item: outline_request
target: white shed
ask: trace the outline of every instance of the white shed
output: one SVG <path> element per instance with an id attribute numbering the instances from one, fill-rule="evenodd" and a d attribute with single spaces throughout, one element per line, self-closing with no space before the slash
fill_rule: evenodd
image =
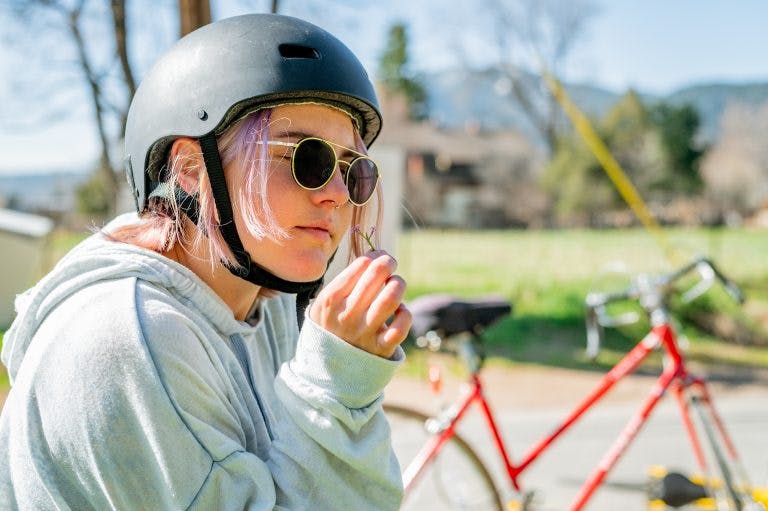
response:
<path id="1" fill-rule="evenodd" d="M 0 328 L 5 328 L 10 324 L 15 315 L 14 304 L 15 296 L 35 283 L 42 275 L 46 252 L 46 244 L 53 227 L 53 222 L 45 217 L 0 208 Z"/>

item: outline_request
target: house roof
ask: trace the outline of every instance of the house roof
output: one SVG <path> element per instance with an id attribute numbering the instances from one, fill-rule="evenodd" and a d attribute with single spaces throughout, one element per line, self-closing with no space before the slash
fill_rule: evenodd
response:
<path id="1" fill-rule="evenodd" d="M 435 153 L 453 160 L 474 161 L 480 160 L 490 154 L 505 156 L 536 156 L 537 150 L 520 131 L 510 129 L 487 131 L 481 131 L 478 126 L 468 126 L 464 129 L 444 129 L 427 121 L 414 122 L 407 119 L 407 109 L 402 97 L 378 91 L 385 121 L 377 143 L 397 145 L 407 151 Z"/>
<path id="2" fill-rule="evenodd" d="M 53 221 L 46 217 L 5 209 L 0 209 L 0 232 L 8 232 L 25 236 L 38 238 L 46 236 L 53 228 Z"/>
<path id="3" fill-rule="evenodd" d="M 383 128 L 380 138 L 380 143 L 395 144 L 409 151 L 423 152 L 427 151 L 446 156 L 452 159 L 473 161 L 481 159 L 489 154 L 494 154 L 510 156 L 531 155 L 536 152 L 528 141 L 517 132 L 510 130 L 490 132 L 478 132 L 459 130 L 444 130 L 426 123 L 401 123 L 393 126 Z"/>

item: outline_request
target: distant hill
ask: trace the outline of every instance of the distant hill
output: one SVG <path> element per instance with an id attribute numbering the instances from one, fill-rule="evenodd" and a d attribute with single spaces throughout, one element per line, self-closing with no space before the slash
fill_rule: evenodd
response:
<path id="1" fill-rule="evenodd" d="M 450 128 L 460 128 L 470 125 L 488 129 L 515 128 L 536 139 L 538 135 L 520 107 L 511 97 L 509 83 L 497 69 L 453 70 L 420 76 L 429 94 L 428 107 L 431 118 L 440 125 Z M 768 101 L 768 83 L 735 84 L 719 83 L 691 85 L 664 96 L 659 96 L 636 91 L 648 104 L 665 101 L 675 105 L 690 103 L 697 109 L 701 117 L 700 138 L 706 142 L 712 142 L 718 135 L 721 116 L 728 104 L 737 102 L 755 106 Z M 566 83 L 566 88 L 574 102 L 587 114 L 598 117 L 610 109 L 625 91 L 618 92 L 584 83 Z M 520 72 L 521 79 L 532 81 L 533 77 L 528 73 Z"/>
<path id="2" fill-rule="evenodd" d="M 89 178 L 86 173 L 41 171 L 36 173 L 30 172 L 22 174 L 0 174 L 0 204 L 6 204 L 20 210 L 33 211 L 40 209 L 65 212 L 73 210 L 75 203 L 75 187 Z"/>
<path id="3" fill-rule="evenodd" d="M 730 103 L 739 103 L 753 106 L 757 106 L 768 101 L 768 83 L 730 84 L 721 84 L 715 83 L 689 86 L 674 92 L 665 98 L 669 102 L 675 104 L 689 103 L 695 106 L 702 118 L 702 124 L 701 135 L 704 140 L 711 141 L 717 138 L 719 132 L 721 115 Z"/>

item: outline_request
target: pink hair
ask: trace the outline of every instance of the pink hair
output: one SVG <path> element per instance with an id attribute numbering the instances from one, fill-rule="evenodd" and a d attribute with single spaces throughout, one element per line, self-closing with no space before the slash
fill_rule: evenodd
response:
<path id="1" fill-rule="evenodd" d="M 382 222 L 383 206 L 383 195 L 381 186 L 377 186 L 376 191 L 376 198 L 372 200 L 363 207 L 353 207 L 352 226 L 356 226 L 360 230 L 364 232 L 369 232 L 369 225 L 375 225 L 374 238 L 375 246 L 380 248 L 380 226 Z M 349 234 L 350 247 L 349 262 L 353 259 L 365 253 L 369 248 L 361 236 L 356 235 L 351 228 Z M 355 149 L 362 154 L 367 154 L 367 149 L 363 141 L 358 132 L 355 132 Z M 372 222 L 369 218 L 374 202 L 376 206 L 376 215 Z"/>
<path id="2" fill-rule="evenodd" d="M 239 208 L 244 224 L 238 227 L 244 228 L 257 239 L 269 238 L 280 241 L 290 235 L 277 224 L 268 201 L 266 192 L 269 175 L 267 144 L 263 143 L 269 139 L 271 109 L 263 109 L 248 115 L 234 124 L 217 139 L 223 167 L 235 169 L 226 178 L 233 209 Z M 206 171 L 198 172 L 199 177 L 194 189 L 186 191 L 192 195 L 197 195 L 199 205 L 198 222 L 191 239 L 184 239 L 183 220 L 175 196 L 150 198 L 148 207 L 136 222 L 119 227 L 108 234 L 117 241 L 129 243 L 159 252 L 172 250 L 181 240 L 196 246 L 205 245 L 213 266 L 217 260 L 234 267 L 239 266 L 220 233 L 217 213 Z M 374 202 L 378 207 L 374 225 L 380 225 L 382 212 L 382 194 L 379 186 L 376 199 L 363 207 L 353 207 L 352 224 L 367 230 L 369 213 Z M 170 158 L 163 174 L 171 189 L 175 189 L 179 185 L 181 173 L 190 166 L 184 157 Z M 365 252 L 364 242 L 350 231 L 350 259 Z M 366 148 L 359 134 L 355 132 L 356 150 L 365 154 Z"/>

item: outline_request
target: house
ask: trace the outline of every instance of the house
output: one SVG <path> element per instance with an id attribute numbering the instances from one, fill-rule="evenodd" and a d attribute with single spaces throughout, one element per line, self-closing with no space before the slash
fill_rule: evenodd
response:
<path id="1" fill-rule="evenodd" d="M 541 154 L 525 136 L 514 130 L 483 131 L 474 123 L 461 130 L 447 130 L 428 122 L 415 122 L 408 120 L 402 99 L 380 93 L 385 122 L 376 146 L 390 146 L 400 148 L 405 160 L 402 164 L 403 180 L 403 202 L 407 211 L 403 219 L 405 225 L 469 228 L 522 226 L 536 225 L 537 219 L 543 217 L 548 205 L 547 198 L 538 186 L 537 176 L 542 160 Z"/>
<path id="2" fill-rule="evenodd" d="M 14 303 L 16 295 L 34 284 L 42 275 L 46 261 L 47 246 L 53 227 L 53 222 L 45 217 L 0 208 L 0 246 L 2 250 L 0 257 L 0 328 L 4 329 L 10 324 L 15 315 Z"/>

